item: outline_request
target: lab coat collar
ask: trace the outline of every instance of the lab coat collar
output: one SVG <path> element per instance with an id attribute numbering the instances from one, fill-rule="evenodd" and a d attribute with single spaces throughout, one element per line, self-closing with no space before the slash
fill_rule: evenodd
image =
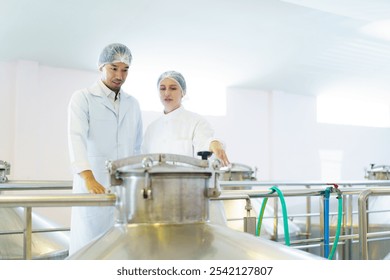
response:
<path id="1" fill-rule="evenodd" d="M 89 90 L 91 94 L 99 98 L 97 100 L 110 110 L 114 112 L 115 114 L 115 110 L 108 98 L 107 92 L 111 93 L 111 90 L 100 80 L 92 86 Z"/>
<path id="2" fill-rule="evenodd" d="M 166 119 L 171 119 L 176 117 L 182 113 L 182 112 L 186 110 L 184 108 L 181 104 L 180 107 L 176 109 L 175 110 L 170 112 L 167 114 L 163 113 L 163 117 Z"/>
<path id="3" fill-rule="evenodd" d="M 90 90 L 91 93 L 99 98 L 100 96 L 99 101 L 105 106 L 109 109 L 115 114 L 116 114 L 116 112 L 113 106 L 110 101 L 109 102 L 108 95 L 112 92 L 100 79 Z M 121 89 L 120 92 L 120 97 L 121 99 L 119 105 L 119 122 L 121 122 L 125 116 L 128 111 L 128 110 L 132 103 L 130 99 L 132 98 Z"/>
<path id="4" fill-rule="evenodd" d="M 114 94 L 115 96 L 115 92 L 110 89 L 104 84 L 102 80 L 99 80 L 99 83 L 102 90 L 106 97 L 108 98 L 110 94 Z M 119 97 L 119 99 L 122 94 L 122 90 L 120 89 L 118 97 Z"/>

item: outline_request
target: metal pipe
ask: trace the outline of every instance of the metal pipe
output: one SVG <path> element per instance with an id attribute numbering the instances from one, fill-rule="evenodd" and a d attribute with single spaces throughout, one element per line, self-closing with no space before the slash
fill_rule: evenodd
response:
<path id="1" fill-rule="evenodd" d="M 28 181 L 10 180 L 5 183 L 0 183 L 0 191 L 6 191 L 27 190 L 68 190 L 72 189 L 73 183 L 72 181 Z"/>
<path id="2" fill-rule="evenodd" d="M 253 208 L 252 206 L 250 197 L 247 195 L 223 195 L 216 198 L 210 198 L 210 200 L 234 200 L 245 199 L 246 201 L 245 209 L 247 212 L 247 217 L 250 217 L 250 212 Z"/>
<path id="3" fill-rule="evenodd" d="M 43 233 L 58 232 L 65 231 L 65 232 L 70 230 L 70 228 L 68 227 L 62 227 L 58 228 L 42 229 L 38 229 L 32 230 L 32 233 Z M 23 234 L 24 232 L 24 230 L 11 230 L 7 231 L 0 231 L 0 236 L 3 235 L 12 235 Z"/>
<path id="4" fill-rule="evenodd" d="M 369 190 L 364 191 L 359 195 L 358 200 L 358 204 L 359 210 L 358 214 L 359 220 L 359 254 L 361 259 L 366 260 L 368 259 L 367 233 L 368 229 L 367 220 L 367 202 L 368 196 L 372 193 L 372 189 L 367 189 Z"/>
<path id="5" fill-rule="evenodd" d="M 276 197 L 274 199 L 274 225 L 273 236 L 273 240 L 278 241 L 278 197 L 276 193 Z"/>
<path id="6" fill-rule="evenodd" d="M 247 195 L 251 198 L 275 197 L 279 196 L 275 193 L 271 193 L 270 194 L 268 190 L 222 190 L 222 195 L 235 195 L 240 194 Z M 314 189 L 307 190 L 303 189 L 295 190 L 297 189 L 285 189 L 287 190 L 283 190 L 283 194 L 285 197 L 314 196 L 321 196 L 323 192 L 323 189 L 314 190 Z M 363 191 L 367 190 L 367 188 L 353 188 L 349 189 L 342 189 L 343 195 L 357 195 L 361 193 Z"/>
<path id="7" fill-rule="evenodd" d="M 343 201 L 343 207 L 344 211 L 343 216 L 343 230 L 342 235 L 348 235 L 352 233 L 353 231 L 353 214 L 352 199 L 352 195 L 345 195 Z M 350 259 L 352 254 L 352 243 L 350 240 L 346 240 L 345 244 L 343 248 L 343 259 Z"/>
<path id="8" fill-rule="evenodd" d="M 26 207 L 60 207 L 83 206 L 111 206 L 115 205 L 117 198 L 115 194 L 71 194 L 65 195 L 22 195 L 16 196 L 4 195 L 0 196 L 0 207 L 17 207 L 21 206 Z"/>
<path id="9" fill-rule="evenodd" d="M 247 200 L 250 199 L 249 195 L 243 194 L 223 194 L 218 197 L 212 198 L 209 199 L 212 200 L 234 200 L 243 199 Z"/>
<path id="10" fill-rule="evenodd" d="M 306 197 L 306 215 L 307 213 L 306 220 L 306 224 L 305 233 L 308 238 L 311 234 L 311 216 L 309 215 L 311 212 L 311 199 L 310 197 Z M 310 189 L 310 186 L 306 186 L 307 189 Z"/>
<path id="11" fill-rule="evenodd" d="M 264 181 L 220 181 L 220 186 L 223 187 L 233 186 L 242 187 L 270 186 L 276 185 L 281 186 L 309 186 L 307 185 L 314 186 L 327 186 L 328 184 L 324 182 L 313 181 L 291 182 L 276 182 L 268 181 L 270 182 Z M 390 180 L 369 180 L 365 181 L 343 181 L 337 182 L 338 187 L 345 186 L 349 186 L 353 185 L 358 186 L 372 185 L 379 186 L 390 186 Z"/>
<path id="12" fill-rule="evenodd" d="M 30 207 L 25 207 L 24 212 L 25 210 L 25 218 L 24 235 L 24 239 L 23 237 L 24 244 L 23 249 L 24 247 L 24 259 L 28 260 L 32 259 L 32 208 Z"/>
<path id="13" fill-rule="evenodd" d="M 321 241 L 322 243 L 325 237 L 324 234 L 324 223 L 325 225 L 324 216 L 325 218 L 324 209 L 324 201 L 323 199 L 319 199 L 318 204 L 319 202 L 320 219 L 319 226 Z M 320 254 L 323 255 L 324 255 L 324 246 L 321 246 L 320 249 Z"/>
<path id="14" fill-rule="evenodd" d="M 291 245 L 299 245 L 301 246 L 292 246 L 295 248 L 299 247 L 304 249 L 304 245 L 300 245 L 301 244 L 305 244 L 318 243 L 318 247 L 320 247 L 323 240 L 321 237 L 317 237 L 319 238 L 312 238 L 308 239 L 298 240 L 291 241 Z M 383 231 L 385 232 L 380 232 L 368 233 L 367 236 L 371 238 L 369 241 L 385 240 L 389 240 L 390 238 L 390 231 Z M 357 243 L 359 239 L 359 234 L 350 234 L 348 235 L 340 235 L 339 240 L 342 241 L 351 241 L 356 240 Z M 334 241 L 335 237 L 330 237 L 330 241 Z"/>
<path id="15" fill-rule="evenodd" d="M 278 198 L 278 194 L 274 192 L 275 193 L 270 193 L 269 190 L 222 190 L 220 195 L 237 195 L 235 194 L 247 195 L 251 198 L 274 197 Z M 294 197 L 295 196 L 320 196 L 322 191 L 323 190 L 284 190 L 283 193 L 284 196 Z"/>

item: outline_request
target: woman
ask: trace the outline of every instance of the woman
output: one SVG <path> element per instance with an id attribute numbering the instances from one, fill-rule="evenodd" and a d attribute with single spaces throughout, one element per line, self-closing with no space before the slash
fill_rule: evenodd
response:
<path id="1" fill-rule="evenodd" d="M 179 72 L 173 71 L 167 71 L 160 75 L 157 84 L 160 94 L 160 99 L 164 107 L 164 114 L 158 119 L 150 124 L 146 130 L 142 147 L 142 153 L 168 153 L 184 155 L 196 157 L 199 151 L 211 151 L 221 162 L 224 167 L 230 164 L 223 145 L 221 142 L 214 138 L 214 131 L 208 122 L 198 114 L 185 110 L 182 104 L 182 100 L 186 93 L 186 83 L 184 77 Z"/>

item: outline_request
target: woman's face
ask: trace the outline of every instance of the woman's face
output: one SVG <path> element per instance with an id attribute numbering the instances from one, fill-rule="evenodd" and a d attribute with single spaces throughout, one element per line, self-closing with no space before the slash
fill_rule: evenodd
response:
<path id="1" fill-rule="evenodd" d="M 182 91 L 178 83 L 174 80 L 169 78 L 164 78 L 160 83 L 159 87 L 160 95 L 160 99 L 164 107 L 164 112 L 167 113 L 171 112 L 180 107 L 182 98 L 183 96 Z"/>

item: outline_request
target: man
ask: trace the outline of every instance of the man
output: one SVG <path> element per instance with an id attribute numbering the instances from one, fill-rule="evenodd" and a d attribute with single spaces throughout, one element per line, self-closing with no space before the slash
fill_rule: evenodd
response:
<path id="1" fill-rule="evenodd" d="M 84 193 L 101 194 L 106 192 L 109 187 L 109 176 L 105 166 L 106 160 L 115 160 L 139 154 L 142 141 L 142 122 L 141 113 L 138 102 L 135 98 L 123 92 L 121 88 L 127 77 L 132 58 L 131 52 L 124 44 L 110 44 L 103 49 L 99 57 L 98 68 L 101 73 L 101 80 L 92 86 L 74 93 L 70 101 L 68 115 L 68 134 L 70 158 L 74 174 L 73 187 L 73 193 Z M 114 207 L 72 207 L 70 255 L 97 237 L 107 231 L 114 223 Z"/>

